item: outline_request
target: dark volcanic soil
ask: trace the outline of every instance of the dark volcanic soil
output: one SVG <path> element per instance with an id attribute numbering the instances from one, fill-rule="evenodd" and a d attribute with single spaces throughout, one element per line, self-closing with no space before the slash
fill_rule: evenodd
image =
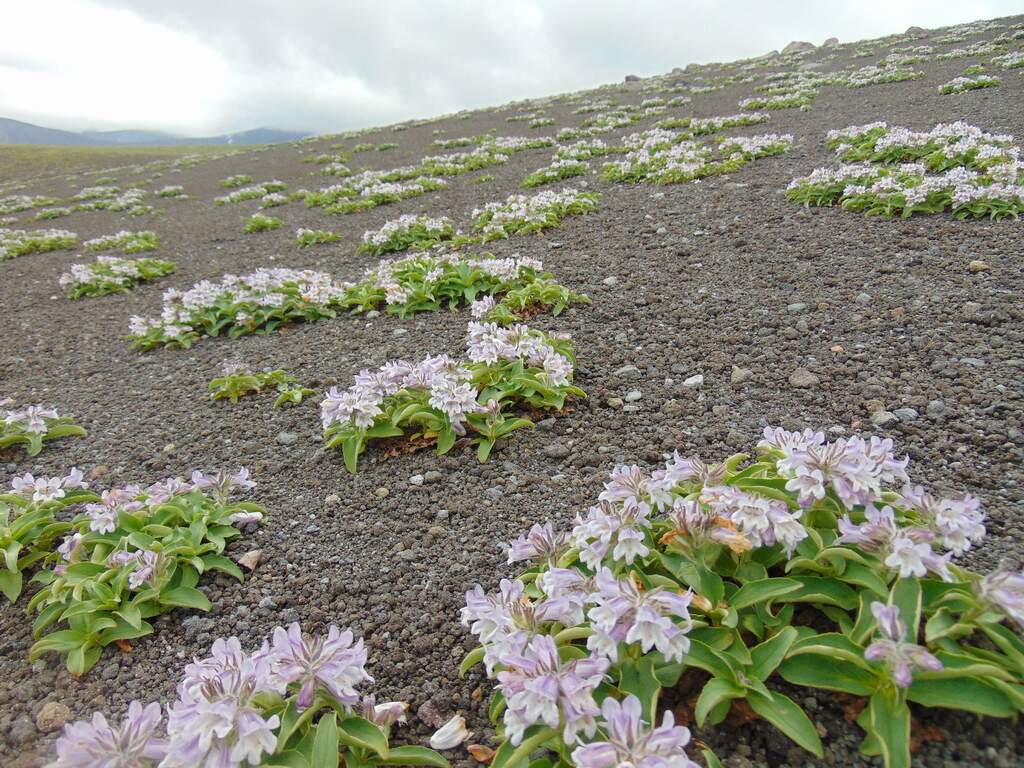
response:
<path id="1" fill-rule="evenodd" d="M 827 130 L 880 120 L 921 130 L 956 119 L 1024 139 L 1024 70 L 1000 71 L 1001 87 L 941 97 L 936 89 L 979 58 L 914 64 L 927 73 L 920 80 L 861 88 L 823 87 L 810 112 L 775 110 L 769 124 L 734 130 L 733 134 L 792 133 L 795 147 L 783 156 L 756 161 L 730 176 L 676 186 L 612 185 L 588 176 L 588 188 L 602 192 L 601 208 L 545 234 L 496 242 L 493 253 L 534 255 L 571 288 L 591 295 L 594 303 L 532 324 L 573 335 L 580 363 L 576 382 L 591 395 L 573 411 L 507 440 L 484 466 L 467 450 L 438 459 L 431 451 L 386 459 L 371 447 L 352 478 L 337 455 L 322 451 L 316 395 L 298 407 L 274 410 L 272 397 L 248 398 L 236 406 L 208 402 L 205 386 L 228 358 L 285 369 L 318 390 L 392 358 L 461 352 L 468 313 L 328 320 L 263 337 L 203 340 L 191 351 L 132 352 L 123 339 L 130 314 L 157 315 L 163 290 L 273 265 L 324 270 L 354 280 L 375 259 L 355 254 L 361 233 L 409 211 L 448 215 L 466 229 L 472 208 L 515 192 L 524 175 L 549 162 L 551 148 L 518 153 L 507 165 L 452 178 L 448 189 L 360 214 L 332 216 L 298 202 L 269 211 L 286 223 L 277 231 L 247 236 L 240 230 L 257 202 L 215 207 L 219 179 L 239 172 L 313 189 L 333 183 L 300 158 L 327 150 L 337 138 L 212 161 L 155 180 L 147 189 L 181 183 L 191 200 L 146 200 L 166 212 L 159 218 L 83 212 L 48 223 L 77 232 L 81 241 L 123 229 L 155 229 L 163 243 L 156 255 L 178 262 L 176 274 L 126 295 L 71 302 L 62 296 L 56 280 L 71 263 L 93 258 L 65 251 L 0 262 L 0 395 L 54 405 L 89 428 L 89 438 L 56 442 L 34 460 L 19 452 L 0 459 L 0 484 L 17 474 L 107 467 L 98 487 L 156 480 L 200 468 L 249 466 L 258 485 L 251 497 L 271 510 L 266 525 L 235 543 L 232 555 L 260 547 L 266 559 L 244 584 L 221 579 L 205 584 L 212 612 L 165 614 L 129 654 L 111 647 L 90 673 L 76 680 L 54 656 L 29 665 L 31 634 L 24 595 L 17 605 L 0 605 L 0 765 L 37 766 L 49 755 L 54 734 L 40 734 L 34 717 L 46 701 L 62 701 L 78 719 L 97 709 L 120 716 L 130 699 L 171 699 L 183 665 L 219 636 L 236 635 L 253 648 L 278 624 L 300 619 L 310 632 L 336 623 L 366 637 L 378 694 L 411 701 L 409 740 L 427 737 L 429 712 L 466 714 L 478 743 L 487 740 L 486 701 L 490 686 L 478 672 L 458 680 L 457 663 L 474 644 L 457 619 L 466 588 L 512 574 L 499 545 L 546 518 L 564 527 L 595 498 L 607 471 L 616 462 L 654 463 L 671 448 L 713 460 L 752 446 L 765 424 L 889 435 L 911 456 L 915 477 L 941 489 L 975 491 L 987 502 L 989 539 L 970 561 L 981 569 L 1024 553 L 1022 310 L 1024 230 L 1019 222 L 960 222 L 946 216 L 881 221 L 834 209 L 803 209 L 784 199 L 786 183 L 832 161 L 823 141 Z M 437 153 L 433 135 L 550 135 L 585 118 L 557 102 L 547 109 L 556 125 L 534 131 L 505 118 L 528 109 L 504 108 L 347 141 L 398 142 L 394 151 L 351 154 L 350 167 L 391 168 Z M 923 715 L 931 737 L 916 754 L 921 766 L 1024 766 L 1024 729 L 959 713 Z M 775 730 L 757 723 L 698 732 L 732 768 L 816 764 Z M 844 718 L 844 702 L 795 694 L 825 733 L 826 765 L 861 765 L 858 728 Z M 728 116 L 754 87 L 743 83 L 700 96 L 671 115 Z M 297 227 L 332 229 L 344 237 L 338 244 L 299 250 L 293 240 Z M 880 430 L 869 419 L 880 403 L 886 411 L 912 407 L 919 416 Z M 889 48 L 877 45 L 872 59 L 858 59 L 846 48 L 822 70 L 875 63 Z M 89 182 L 78 179 L 26 191 L 69 196 Z M 815 372 L 821 385 L 801 390 L 788 382 L 797 367 Z M 620 103 L 637 103 L 650 95 L 625 86 L 611 96 Z M 642 393 L 633 410 L 616 402 L 633 389 Z M 731 384 L 733 365 L 753 372 L 747 382 Z M 967 265 L 977 258 L 992 268 L 974 275 Z M 650 127 L 658 116 L 602 139 Z M 684 388 L 684 379 L 703 373 L 702 387 Z M 640 370 L 629 379 L 614 373 L 628 364 Z M 438 470 L 420 487 L 409 478 Z M 474 765 L 460 749 L 452 762 Z M 35 228 L 27 211 L 16 226 Z M 145 177 L 121 174 L 121 184 Z"/>

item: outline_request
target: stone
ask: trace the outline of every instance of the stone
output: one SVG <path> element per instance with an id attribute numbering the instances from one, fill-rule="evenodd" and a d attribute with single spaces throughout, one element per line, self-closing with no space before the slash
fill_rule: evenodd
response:
<path id="1" fill-rule="evenodd" d="M 919 418 L 919 414 L 916 409 L 909 407 L 903 407 L 894 410 L 893 413 L 901 422 L 906 423 L 914 421 Z"/>
<path id="2" fill-rule="evenodd" d="M 641 378 L 641 371 L 634 365 L 625 365 L 616 370 L 613 375 L 623 379 L 637 379 Z"/>
<path id="3" fill-rule="evenodd" d="M 622 398 L 616 397 L 611 397 L 606 399 L 606 404 L 610 407 L 615 408 L 619 408 L 623 406 L 624 402 Z"/>
<path id="4" fill-rule="evenodd" d="M 929 418 L 936 419 L 944 418 L 946 411 L 946 405 L 941 399 L 935 399 L 928 402 L 926 409 L 926 414 Z"/>
<path id="5" fill-rule="evenodd" d="M 390 492 L 388 488 L 383 486 L 377 488 L 374 492 L 377 497 L 382 499 L 387 497 Z"/>
<path id="6" fill-rule="evenodd" d="M 927 36 L 927 31 L 919 26 L 909 26 L 904 35 L 908 36 L 919 37 Z"/>
<path id="7" fill-rule="evenodd" d="M 862 305 L 867 305 L 871 303 L 872 299 L 871 295 L 865 292 L 860 292 L 855 298 L 855 303 Z"/>
<path id="8" fill-rule="evenodd" d="M 619 281 L 616 276 L 608 276 L 602 281 L 604 285 L 611 287 L 617 285 Z"/>
<path id="9" fill-rule="evenodd" d="M 743 383 L 749 380 L 753 377 L 753 372 L 752 370 L 733 365 L 730 380 L 731 384 L 738 384 Z"/>
<path id="10" fill-rule="evenodd" d="M 808 388 L 816 386 L 820 383 L 820 378 L 812 372 L 804 368 L 798 368 L 789 376 L 789 383 L 792 387 L 799 388 Z"/>
<path id="11" fill-rule="evenodd" d="M 263 552 L 259 549 L 247 551 L 242 557 L 238 558 L 238 564 L 242 566 L 252 573 L 263 559 Z"/>
<path id="12" fill-rule="evenodd" d="M 804 312 L 807 308 L 807 304 L 803 302 L 790 303 L 792 304 L 787 305 L 787 311 L 790 313 L 795 314 Z"/>
<path id="13" fill-rule="evenodd" d="M 570 451 L 569 447 L 563 443 L 559 442 L 550 442 L 543 447 L 541 451 L 544 455 L 550 458 L 561 459 L 565 458 L 569 455 Z"/>
<path id="14" fill-rule="evenodd" d="M 822 47 L 830 48 L 835 47 L 839 45 L 839 39 L 833 36 L 828 38 L 822 43 Z"/>
<path id="15" fill-rule="evenodd" d="M 969 271 L 975 274 L 992 270 L 991 266 L 985 262 L 980 260 L 972 260 L 969 264 Z"/>
<path id="16" fill-rule="evenodd" d="M 36 716 L 36 726 L 41 733 L 49 733 L 57 730 L 63 727 L 70 717 L 70 711 L 67 706 L 59 702 L 50 701 L 45 703 Z"/>
<path id="17" fill-rule="evenodd" d="M 900 420 L 893 413 L 883 409 L 874 412 L 871 416 L 871 421 L 874 426 L 884 428 L 892 426 Z"/>
<path id="18" fill-rule="evenodd" d="M 298 439 L 298 435 L 296 433 L 285 431 L 281 431 L 275 438 L 275 442 L 282 445 L 292 445 L 296 443 Z"/>
<path id="19" fill-rule="evenodd" d="M 788 55 L 806 51 L 812 50 L 816 47 L 812 43 L 805 41 L 792 41 L 781 51 L 782 55 Z"/>
<path id="20" fill-rule="evenodd" d="M 632 390 L 626 394 L 624 398 L 625 402 L 634 403 L 642 398 L 642 394 L 640 390 Z"/>
<path id="21" fill-rule="evenodd" d="M 94 480 L 98 480 L 104 476 L 109 471 L 107 465 L 98 465 L 90 470 L 90 479 Z"/>
<path id="22" fill-rule="evenodd" d="M 496 501 L 504 495 L 504 491 L 495 485 L 484 490 L 483 494 L 489 501 Z"/>
<path id="23" fill-rule="evenodd" d="M 424 481 L 429 484 L 436 483 L 443 479 L 443 475 L 440 471 L 434 470 L 430 470 L 424 473 Z"/>
<path id="24" fill-rule="evenodd" d="M 403 328 L 397 328 L 392 331 L 392 337 L 399 337 L 404 336 L 408 333 L 407 329 Z"/>
<path id="25" fill-rule="evenodd" d="M 333 506 L 339 504 L 341 500 L 339 495 L 335 493 L 331 493 L 325 497 L 324 502 L 326 506 Z"/>
<path id="26" fill-rule="evenodd" d="M 421 474 L 417 474 L 409 477 L 409 484 L 416 486 L 421 486 L 424 484 L 425 480 L 424 476 Z"/>
<path id="27" fill-rule="evenodd" d="M 703 374 L 696 374 L 685 379 L 683 383 L 683 387 L 690 389 L 697 389 L 704 385 L 704 378 Z"/>
<path id="28" fill-rule="evenodd" d="M 668 230 L 667 228 L 662 226 L 657 228 L 656 233 L 658 235 L 664 235 L 668 234 Z"/>
<path id="29" fill-rule="evenodd" d="M 640 77 L 634 74 L 627 74 L 624 79 L 624 82 L 629 83 L 634 83 L 640 81 Z"/>

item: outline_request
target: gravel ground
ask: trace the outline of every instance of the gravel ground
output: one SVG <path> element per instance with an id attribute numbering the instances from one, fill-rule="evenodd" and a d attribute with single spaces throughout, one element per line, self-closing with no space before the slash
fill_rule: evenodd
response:
<path id="1" fill-rule="evenodd" d="M 149 188 L 181 183 L 191 200 L 157 200 L 160 218 L 82 212 L 49 224 L 77 232 L 81 240 L 125 229 L 155 229 L 163 241 L 157 256 L 177 261 L 176 274 L 125 295 L 71 302 L 61 296 L 56 278 L 80 256 L 70 251 L 28 256 L 0 264 L 0 305 L 7 330 L 0 338 L 0 394 L 55 405 L 88 428 L 89 438 L 57 442 L 33 460 L 18 452 L 0 459 L 0 484 L 25 471 L 52 475 L 72 466 L 102 472 L 99 487 L 154 480 L 200 468 L 249 466 L 259 485 L 251 497 L 270 508 L 267 523 L 234 543 L 233 556 L 260 547 L 266 559 L 244 584 L 220 578 L 203 586 L 214 606 L 210 614 L 169 613 L 128 653 L 110 648 L 91 672 L 76 680 L 54 656 L 29 665 L 30 629 L 25 602 L 0 605 L 0 762 L 22 768 L 43 764 L 56 734 L 41 732 L 34 719 L 45 702 L 62 702 L 77 719 L 97 709 L 120 716 L 130 699 L 170 699 L 184 663 L 220 636 L 235 635 L 252 648 L 276 625 L 300 619 L 311 632 L 339 623 L 366 637 L 379 695 L 409 700 L 412 716 L 402 736 L 420 741 L 453 712 L 465 713 L 477 743 L 493 735 L 485 716 L 489 685 L 478 672 L 458 680 L 457 665 L 473 641 L 456 619 L 466 588 L 512 574 L 499 547 L 536 521 L 550 519 L 564 526 L 595 498 L 608 469 L 616 462 L 655 463 L 672 448 L 713 460 L 752 445 L 765 424 L 890 435 L 911 455 L 915 476 L 942 489 L 971 489 L 988 502 L 990 539 L 971 562 L 982 569 L 1021 555 L 1024 535 L 1022 368 L 1024 230 L 1019 222 L 958 222 L 945 215 L 890 222 L 832 209 L 801 209 L 781 194 L 790 180 L 832 160 L 823 143 L 827 130 L 878 120 L 920 129 L 957 119 L 1024 138 L 1024 73 L 1006 70 L 1002 86 L 948 97 L 936 89 L 978 58 L 915 64 L 927 74 L 917 81 L 861 88 L 823 87 L 810 112 L 776 110 L 767 125 L 738 129 L 733 134 L 793 133 L 793 150 L 704 182 L 663 187 L 611 185 L 591 176 L 587 187 L 602 192 L 601 208 L 546 234 L 493 243 L 490 251 L 538 257 L 568 286 L 591 295 L 593 304 L 533 324 L 573 335 L 580 363 L 576 380 L 591 396 L 572 411 L 510 438 L 481 466 L 469 450 L 438 458 L 430 452 L 387 458 L 371 448 L 351 478 L 338 455 L 322 451 L 316 396 L 296 408 L 274 410 L 271 397 L 248 398 L 236 406 L 207 401 L 204 389 L 226 358 L 285 369 L 318 390 L 392 358 L 461 351 L 467 313 L 329 320 L 264 337 L 205 340 L 192 350 L 133 353 L 123 339 L 130 314 L 157 314 L 162 290 L 270 265 L 321 269 L 352 280 L 373 260 L 355 253 L 362 232 L 410 211 L 448 215 L 466 227 L 472 208 L 516 191 L 523 175 L 549 162 L 550 148 L 518 153 L 508 164 L 451 179 L 448 189 L 360 214 L 334 217 L 296 202 L 269 212 L 286 222 L 278 231 L 245 236 L 240 229 L 256 202 L 214 207 L 218 179 L 237 173 L 289 182 L 290 190 L 328 185 L 301 156 L 328 151 L 335 139 L 215 160 L 159 178 Z M 861 732 L 845 716 L 847 701 L 795 692 L 821 729 L 827 756 L 819 764 L 763 723 L 731 723 L 698 732 L 730 767 L 871 764 L 856 754 Z M 1024 731 L 1012 723 L 926 712 L 916 766 L 1024 766 Z M 504 119 L 523 109 L 503 109 L 367 137 L 400 144 L 394 151 L 352 154 L 351 167 L 390 168 L 433 153 L 434 129 L 446 136 L 551 134 L 584 118 L 557 104 L 547 110 L 557 124 L 537 131 Z M 732 115 L 754 86 L 739 84 L 699 97 L 671 114 Z M 339 231 L 341 243 L 299 250 L 293 242 L 298 226 Z M 49 182 L 26 191 L 70 196 L 85 182 Z M 877 45 L 872 59 L 852 59 L 849 49 L 822 69 L 873 63 L 888 51 Z M 789 383 L 795 369 L 810 370 L 820 383 L 806 388 Z M 899 409 L 902 419 L 876 427 L 872 413 Z M 646 96 L 623 85 L 617 101 L 636 104 Z M 977 258 L 992 268 L 975 275 L 967 266 Z M 620 400 L 635 390 L 640 398 L 625 408 Z M 474 765 L 462 751 L 452 763 Z M 702 386 L 683 384 L 701 373 Z"/>

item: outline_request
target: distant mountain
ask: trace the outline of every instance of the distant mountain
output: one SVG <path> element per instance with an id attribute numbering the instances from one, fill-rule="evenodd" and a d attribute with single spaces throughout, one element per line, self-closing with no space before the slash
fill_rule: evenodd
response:
<path id="1" fill-rule="evenodd" d="M 311 135 L 306 132 L 259 128 L 234 133 L 205 137 L 183 137 L 163 132 L 142 130 L 86 131 L 80 133 L 48 128 L 6 118 L 0 118 L 0 144 L 76 145 L 81 146 L 147 146 L 269 144 L 293 141 Z"/>

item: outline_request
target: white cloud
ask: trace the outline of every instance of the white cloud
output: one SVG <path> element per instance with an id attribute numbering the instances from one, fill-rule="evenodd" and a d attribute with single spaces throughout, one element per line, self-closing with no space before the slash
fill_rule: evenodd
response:
<path id="1" fill-rule="evenodd" d="M 623 78 L 626 73 L 654 74 L 695 61 L 727 60 L 760 54 L 799 38 L 818 43 L 833 34 L 846 41 L 898 32 L 913 24 L 930 27 L 1010 14 L 1020 9 L 1012 0 L 957 2 L 866 0 L 838 3 L 805 2 L 636 0 L 628 3 L 611 0 L 494 0 L 393 0 L 341 3 L 325 0 L 51 0 L 5 8 L 0 40 L 0 115 L 74 129 L 128 127 L 155 128 L 198 134 L 267 126 L 328 131 L 380 123 L 580 89 Z"/>

